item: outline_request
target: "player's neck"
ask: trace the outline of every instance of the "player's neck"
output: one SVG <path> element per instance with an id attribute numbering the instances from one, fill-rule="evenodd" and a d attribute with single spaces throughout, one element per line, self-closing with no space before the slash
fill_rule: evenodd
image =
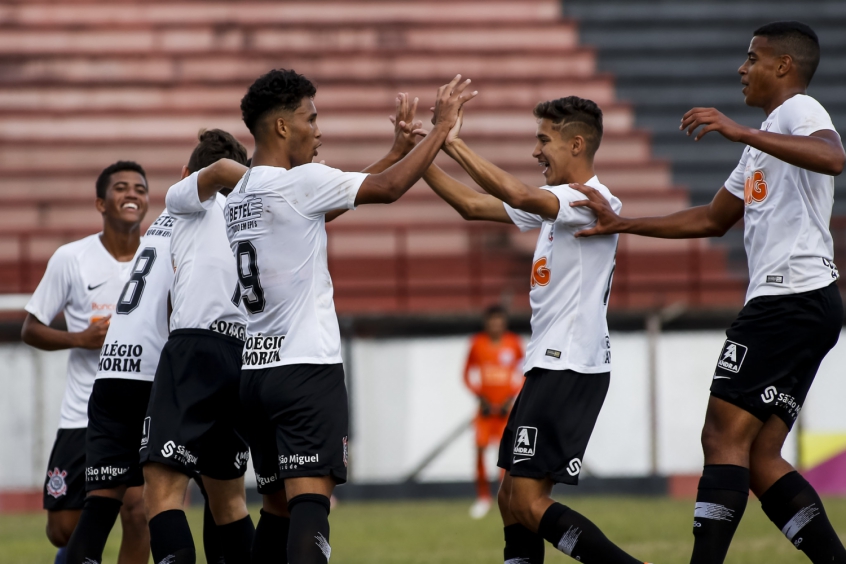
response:
<path id="1" fill-rule="evenodd" d="M 130 261 L 134 256 L 140 242 L 140 225 L 137 224 L 127 228 L 124 224 L 116 225 L 111 225 L 107 219 L 104 223 L 103 233 L 99 236 L 104 247 L 114 258 L 120 262 Z"/>
<path id="2" fill-rule="evenodd" d="M 560 185 L 574 183 L 585 184 L 595 176 L 596 176 L 592 162 L 574 162 L 571 167 L 564 175 L 564 181 L 560 183 Z"/>
<path id="3" fill-rule="evenodd" d="M 806 94 L 806 88 L 803 86 L 791 86 L 793 87 L 788 87 L 781 91 L 770 99 L 762 108 L 767 116 L 768 116 L 777 108 L 789 99 L 798 94 Z"/>
<path id="4" fill-rule="evenodd" d="M 257 145 L 251 161 L 251 166 L 267 166 L 283 168 L 289 171 L 292 167 L 290 158 L 285 151 L 280 150 L 277 148 L 271 148 L 261 145 Z"/>

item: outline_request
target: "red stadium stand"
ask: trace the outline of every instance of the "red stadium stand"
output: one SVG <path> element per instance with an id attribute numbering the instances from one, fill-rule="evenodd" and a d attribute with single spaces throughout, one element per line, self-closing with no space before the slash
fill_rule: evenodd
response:
<path id="1" fill-rule="evenodd" d="M 668 164 L 652 158 L 650 134 L 635 128 L 633 109 L 615 98 L 613 77 L 597 72 L 595 51 L 579 43 L 577 24 L 561 17 L 557 0 L 508 1 L 454 0 L 339 2 L 172 2 L 129 0 L 34 0 L 0 5 L 0 211 L 0 292 L 32 291 L 56 246 L 96 230 L 100 221 L 93 207 L 94 178 L 102 168 L 118 159 L 137 160 L 148 170 L 152 197 L 150 220 L 162 209 L 166 188 L 177 179 L 201 128 L 222 127 L 251 145 L 251 138 L 240 120 L 238 102 L 253 78 L 274 67 L 295 68 L 318 83 L 317 104 L 324 143 L 318 158 L 342 169 L 360 170 L 389 148 L 394 98 L 399 89 L 421 97 L 421 108 L 427 108 L 437 87 L 459 72 L 473 79 L 481 94 L 468 108 L 464 136 L 479 152 L 531 184 L 544 182 L 531 154 L 534 143 L 533 105 L 538 101 L 573 94 L 594 99 L 605 111 L 606 134 L 596 161 L 600 179 L 624 200 L 624 213 L 634 215 L 667 213 L 688 206 L 687 192 L 673 185 Z M 517 309 L 526 309 L 533 238 L 506 226 L 466 224 L 422 183 L 392 207 L 365 207 L 330 224 L 330 264 L 340 313 L 467 312 L 508 296 Z M 692 307 L 732 307 L 741 303 L 746 280 L 734 270 L 724 249 L 704 241 L 662 241 L 621 237 L 611 307 L 639 311 L 683 300 Z M 448 171 L 467 179 L 448 158 L 438 157 Z"/>

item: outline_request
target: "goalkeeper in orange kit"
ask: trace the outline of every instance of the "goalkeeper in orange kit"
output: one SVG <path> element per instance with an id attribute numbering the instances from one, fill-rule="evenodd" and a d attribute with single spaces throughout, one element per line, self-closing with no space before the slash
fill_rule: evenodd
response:
<path id="1" fill-rule="evenodd" d="M 477 499 L 470 510 L 471 517 L 478 519 L 484 517 L 491 507 L 491 493 L 484 462 L 485 449 L 492 443 L 498 445 L 506 425 L 511 406 L 522 385 L 521 365 L 524 354 L 520 337 L 507 330 L 507 318 L 505 310 L 496 304 L 485 311 L 484 331 L 473 337 L 464 373 L 464 380 L 471 392 L 479 398 L 479 410 L 475 420 L 477 453 Z"/>

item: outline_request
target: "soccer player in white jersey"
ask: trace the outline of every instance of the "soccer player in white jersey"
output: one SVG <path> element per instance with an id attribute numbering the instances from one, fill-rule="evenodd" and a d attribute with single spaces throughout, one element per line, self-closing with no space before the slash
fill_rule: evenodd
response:
<path id="1" fill-rule="evenodd" d="M 347 479 L 348 408 L 337 317 L 334 309 L 332 284 L 327 265 L 326 215 L 333 210 L 354 208 L 360 204 L 391 203 L 404 194 L 426 171 L 457 118 L 458 109 L 476 93 L 465 92 L 469 80 L 459 85 L 460 75 L 439 90 L 435 106 L 435 129 L 400 161 L 377 174 L 345 172 L 312 162 L 321 143 L 314 100 L 316 88 L 305 76 L 280 68 L 257 79 L 240 102 L 244 121 L 257 142 L 251 169 L 227 199 L 225 216 L 247 313 L 247 338 L 243 354 L 241 398 L 255 425 L 249 441 L 260 486 L 276 485 L 276 491 L 265 488 L 265 513 L 275 517 L 290 516 L 286 563 L 295 564 L 327 563 L 331 553 L 328 518 L 332 489 Z M 254 562 L 282 561 L 285 555 L 255 554 Z"/>
<path id="2" fill-rule="evenodd" d="M 599 217 L 597 226 L 579 235 L 627 233 L 664 238 L 687 238 L 721 236 L 743 217 L 750 278 L 745 305 L 727 332 L 727 339 L 717 360 L 702 436 L 705 464 L 694 511 L 694 547 L 691 563 L 722 563 L 746 506 L 750 488 L 760 500 L 765 513 L 793 544 L 814 562 L 846 562 L 846 551 L 830 523 L 815 489 L 780 455 L 783 444 L 803 404 L 822 359 L 838 340 L 844 318 L 829 226 L 834 194 L 834 176 L 842 172 L 846 158 L 841 141 L 825 109 L 805 92 L 820 60 L 819 40 L 811 28 L 798 22 L 776 22 L 756 29 L 740 73 L 746 105 L 763 109 L 767 117 L 759 130 L 737 124 L 713 108 L 693 108 L 682 119 L 681 128 L 691 135 L 700 127 L 696 140 L 713 130 L 730 140 L 747 144 L 738 165 L 710 203 L 662 217 L 622 219 L 589 188 L 579 187 L 591 200 L 576 205 L 587 205 Z"/>
<path id="3" fill-rule="evenodd" d="M 236 426 L 242 418 L 238 393 L 240 373 L 240 353 L 243 347 L 244 315 L 238 305 L 240 293 L 233 294 L 238 285 L 233 258 L 228 246 L 222 212 L 223 196 L 217 194 L 217 188 L 234 186 L 246 170 L 247 150 L 230 134 L 219 129 L 201 133 L 200 143 L 183 171 L 183 180 L 169 188 L 165 201 L 169 214 L 175 218 L 168 261 L 173 265 L 171 332 L 161 354 L 149 402 L 141 451 L 145 488 L 145 497 L 154 561 L 174 564 L 195 561 L 195 546 L 182 506 L 190 478 L 200 476 L 207 494 L 222 558 L 229 563 L 248 562 L 255 529 L 247 511 L 243 477 L 248 463 L 248 448 Z M 203 181 L 209 181 L 211 199 L 198 194 L 198 178 L 201 168 Z"/>
<path id="4" fill-rule="evenodd" d="M 85 451 L 88 403 L 97 372 L 100 353 L 115 306 L 133 267 L 133 257 L 139 245 L 141 223 L 148 208 L 148 187 L 144 169 L 135 162 L 119 161 L 103 170 L 96 181 L 96 208 L 103 218 L 103 231 L 59 248 L 50 259 L 44 276 L 26 307 L 28 314 L 23 324 L 22 337 L 25 343 L 43 350 L 70 349 L 67 374 L 68 379 L 61 409 L 60 425 L 49 461 L 44 494 L 44 507 L 48 512 L 47 537 L 56 547 L 65 547 L 76 526 L 85 501 L 86 487 Z M 124 506 L 120 510 L 124 532 L 119 559 L 120 564 L 147 562 L 149 550 L 140 488 L 131 488 L 127 494 Z M 67 330 L 51 329 L 50 325 L 60 311 L 64 311 Z"/>
<path id="5" fill-rule="evenodd" d="M 433 190 L 465 218 L 514 224 L 522 231 L 540 229 L 531 272 L 530 293 L 532 334 L 524 360 L 525 383 L 513 406 L 500 445 L 498 466 L 506 470 L 497 500 L 504 524 L 505 564 L 535 564 L 544 562 L 544 539 L 569 556 L 584 563 L 641 564 L 614 544 L 589 519 L 549 497 L 555 483 L 577 485 L 587 445 L 609 388 L 611 363 L 606 314 L 615 262 L 617 235 L 578 240 L 572 235 L 595 222 L 593 214 L 569 204 L 585 197 L 567 185 L 576 181 L 592 187 L 611 208 L 620 211 L 621 203 L 596 177 L 593 162 L 603 134 L 602 112 L 594 102 L 572 96 L 537 104 L 533 112 L 537 121 L 536 144 L 532 155 L 542 167 L 547 184 L 539 188 L 528 185 L 477 155 L 459 137 L 462 117 L 442 147 L 488 194 L 482 194 L 450 177 L 434 165 L 423 177 Z"/>

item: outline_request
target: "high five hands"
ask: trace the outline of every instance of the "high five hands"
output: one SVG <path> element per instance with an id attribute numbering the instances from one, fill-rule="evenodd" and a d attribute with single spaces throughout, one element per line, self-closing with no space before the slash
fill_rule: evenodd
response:
<path id="1" fill-rule="evenodd" d="M 395 115 L 389 116 L 389 119 L 394 126 L 394 132 L 395 136 L 393 150 L 403 157 L 412 150 L 421 136 L 422 126 L 422 121 L 415 119 L 418 102 L 417 96 L 410 103 L 408 93 L 399 93 L 396 99 L 396 110 Z"/>

